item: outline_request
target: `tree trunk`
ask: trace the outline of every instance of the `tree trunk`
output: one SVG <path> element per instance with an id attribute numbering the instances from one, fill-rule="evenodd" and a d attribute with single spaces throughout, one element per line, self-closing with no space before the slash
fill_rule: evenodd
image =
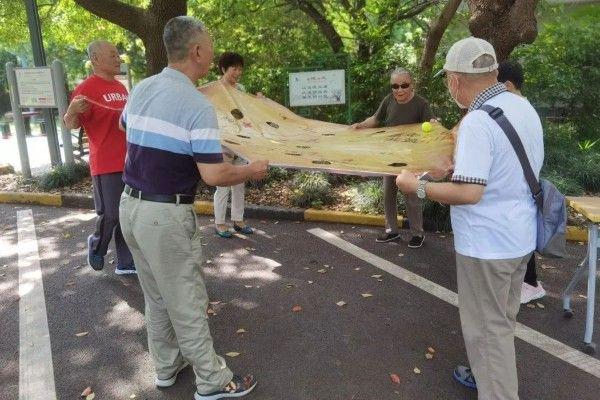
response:
<path id="1" fill-rule="evenodd" d="M 425 46 L 420 63 L 419 73 L 421 83 L 426 86 L 431 78 L 431 74 L 435 59 L 436 54 L 443 35 L 451 21 L 462 1 L 463 0 L 449 0 L 445 6 L 437 19 L 430 28 L 426 39 Z"/>
<path id="2" fill-rule="evenodd" d="M 167 58 L 162 39 L 163 30 L 167 21 L 175 16 L 186 15 L 187 11 L 187 0 L 153 0 L 147 9 L 128 5 L 118 0 L 106 0 L 102 1 L 92 0 L 74 0 L 78 5 L 98 16 L 134 33 L 143 41 L 145 48 L 146 72 L 148 76 L 158 73 L 167 65 Z"/>
<path id="3" fill-rule="evenodd" d="M 533 42 L 537 35 L 537 24 L 535 13 L 538 0 L 469 0 L 469 8 L 470 12 L 469 29 L 473 36 L 485 39 L 494 46 L 498 61 L 506 60 L 514 48 L 521 44 Z"/>
<path id="4" fill-rule="evenodd" d="M 328 20 L 324 14 L 311 3 L 305 0 L 286 0 L 291 5 L 296 7 L 302 11 L 317 24 L 317 26 L 320 31 L 325 37 L 334 53 L 339 53 L 343 48 L 343 43 L 341 37 L 336 30 L 333 24 Z"/>

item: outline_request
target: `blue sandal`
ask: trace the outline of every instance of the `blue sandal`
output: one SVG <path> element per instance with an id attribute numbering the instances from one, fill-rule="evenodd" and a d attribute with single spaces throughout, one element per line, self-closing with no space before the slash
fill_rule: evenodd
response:
<path id="1" fill-rule="evenodd" d="M 471 389 L 477 389 L 475 378 L 470 368 L 463 366 L 457 366 L 453 373 L 454 379 L 463 385 Z"/>
<path id="2" fill-rule="evenodd" d="M 215 231 L 217 235 L 223 238 L 230 238 L 234 235 L 228 230 L 220 231 L 219 229 L 215 228 Z"/>

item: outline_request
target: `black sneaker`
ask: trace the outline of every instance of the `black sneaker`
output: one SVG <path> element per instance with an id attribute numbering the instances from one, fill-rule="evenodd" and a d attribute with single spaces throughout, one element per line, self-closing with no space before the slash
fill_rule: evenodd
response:
<path id="1" fill-rule="evenodd" d="M 97 254 L 95 254 L 92 248 L 92 243 L 93 235 L 89 235 L 87 240 L 88 248 L 88 252 L 87 261 L 89 266 L 95 270 L 98 271 L 102 270 L 104 266 L 104 256 Z"/>
<path id="2" fill-rule="evenodd" d="M 230 383 L 223 389 L 219 391 L 208 394 L 201 394 L 197 392 L 194 395 L 194 400 L 216 400 L 226 398 L 236 398 L 244 396 L 252 391 L 256 387 L 257 383 L 253 375 L 249 375 L 243 378 L 237 375 L 234 375 Z"/>
<path id="3" fill-rule="evenodd" d="M 409 248 L 420 248 L 423 244 L 424 240 L 424 236 L 413 236 L 409 242 L 408 245 Z"/>
<path id="4" fill-rule="evenodd" d="M 392 241 L 396 240 L 400 238 L 400 234 L 398 233 L 387 233 L 387 232 L 380 235 L 376 238 L 376 242 L 381 243 L 383 243 Z"/>

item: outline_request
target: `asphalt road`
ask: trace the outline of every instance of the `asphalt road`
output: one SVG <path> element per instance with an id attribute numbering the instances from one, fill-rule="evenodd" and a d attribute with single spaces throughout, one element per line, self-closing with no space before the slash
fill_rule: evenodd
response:
<path id="1" fill-rule="evenodd" d="M 476 399 L 476 393 L 452 381 L 452 368 L 467 361 L 456 308 L 307 232 L 310 228 L 322 228 L 363 249 L 456 292 L 455 266 L 451 235 L 429 233 L 422 249 L 409 249 L 405 243 L 375 244 L 377 229 L 358 226 L 249 220 L 261 232 L 244 238 L 222 239 L 212 234 L 212 224 L 208 217 L 199 217 L 204 230 L 205 255 L 204 274 L 211 301 L 217 302 L 210 320 L 217 353 L 240 352 L 238 357 L 225 357 L 234 373 L 255 373 L 260 383 L 249 399 L 313 400 Z M 114 275 L 114 249 L 109 253 L 104 271 L 96 272 L 86 265 L 86 237 L 93 230 L 94 214 L 87 211 L 47 207 L 0 205 L 0 399 L 17 399 L 19 380 L 19 326 L 17 210 L 33 209 L 42 270 L 56 388 L 59 399 L 77 399 L 85 387 L 92 386 L 97 399 L 191 399 L 194 389 L 191 369 L 184 370 L 173 389 L 158 390 L 153 386 L 154 372 L 147 350 L 143 296 L 136 277 Z M 545 307 L 521 308 L 518 321 L 575 349 L 581 349 L 585 314 L 584 284 L 576 291 L 573 302 L 575 317 L 569 321 L 563 318 L 560 295 L 586 248 L 578 244 L 569 244 L 569 260 L 542 260 L 539 273 L 549 296 L 539 302 Z M 517 338 L 516 343 L 521 399 L 599 399 L 599 379 Z M 424 358 L 429 346 L 436 349 L 432 360 Z M 401 383 L 391 383 L 389 373 L 398 374 Z M 600 318 L 595 319 L 596 337 L 600 332 Z M 301 305 L 302 312 L 291 312 L 294 305 Z M 235 333 L 242 327 L 247 333 Z"/>

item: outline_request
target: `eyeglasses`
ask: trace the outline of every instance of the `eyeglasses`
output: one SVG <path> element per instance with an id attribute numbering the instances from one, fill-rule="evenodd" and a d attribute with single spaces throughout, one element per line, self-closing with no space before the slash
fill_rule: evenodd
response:
<path id="1" fill-rule="evenodd" d="M 390 86 L 392 90 L 396 90 L 401 88 L 402 89 L 406 89 L 410 87 L 412 85 L 409 83 L 404 83 L 400 84 L 394 83 L 395 84 L 391 84 Z"/>

